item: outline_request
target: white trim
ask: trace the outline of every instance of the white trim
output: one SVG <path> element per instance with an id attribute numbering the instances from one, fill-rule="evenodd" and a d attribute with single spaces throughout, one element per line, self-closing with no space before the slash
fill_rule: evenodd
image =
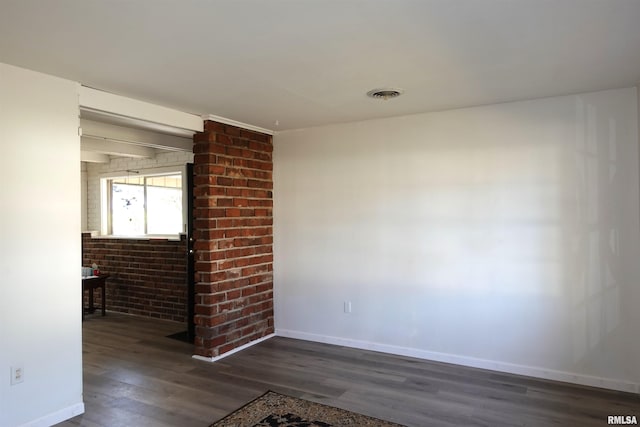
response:
<path id="1" fill-rule="evenodd" d="M 274 135 L 274 131 L 269 129 L 264 128 L 248 124 L 230 119 L 224 117 L 208 114 L 210 115 L 203 115 L 202 118 L 204 120 L 209 120 L 231 125 L 253 131 L 270 135 Z"/>
<path id="2" fill-rule="evenodd" d="M 233 354 L 248 348 L 259 343 L 276 336 L 276 334 L 272 333 L 243 345 L 233 349 L 218 356 L 214 357 L 208 357 L 196 355 L 193 355 L 192 358 L 203 361 L 208 362 L 215 362 Z"/>
<path id="3" fill-rule="evenodd" d="M 49 414 L 32 421 L 25 423 L 20 427 L 48 427 L 57 424 L 84 413 L 85 409 L 84 403 L 80 402 Z"/>
<path id="4" fill-rule="evenodd" d="M 611 379 L 561 371 L 476 358 L 416 349 L 412 348 L 331 336 L 327 336 L 285 329 L 276 329 L 277 336 L 343 346 L 423 359 L 503 372 L 588 386 L 597 387 L 633 393 L 640 393 L 640 384 L 621 380 Z"/>

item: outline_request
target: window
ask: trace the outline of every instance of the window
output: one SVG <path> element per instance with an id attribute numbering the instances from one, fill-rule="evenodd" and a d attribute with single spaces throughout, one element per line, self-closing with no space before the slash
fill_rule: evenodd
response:
<path id="1" fill-rule="evenodd" d="M 103 187 L 105 207 L 103 214 L 106 220 L 106 234 L 120 236 L 163 235 L 174 235 L 183 232 L 183 205 L 182 172 L 178 171 L 162 174 L 138 175 L 122 177 L 103 178 Z"/>

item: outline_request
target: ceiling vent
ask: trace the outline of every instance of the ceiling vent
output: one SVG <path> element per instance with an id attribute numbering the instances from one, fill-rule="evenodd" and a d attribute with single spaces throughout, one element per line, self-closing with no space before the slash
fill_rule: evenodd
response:
<path id="1" fill-rule="evenodd" d="M 367 96 L 375 99 L 379 99 L 386 100 L 399 97 L 404 91 L 398 88 L 377 88 L 379 89 L 374 89 L 367 92 Z"/>

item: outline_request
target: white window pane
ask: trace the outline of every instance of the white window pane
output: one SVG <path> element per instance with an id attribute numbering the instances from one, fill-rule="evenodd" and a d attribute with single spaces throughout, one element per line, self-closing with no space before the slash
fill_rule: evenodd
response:
<path id="1" fill-rule="evenodd" d="M 144 186 L 112 183 L 112 233 L 115 235 L 140 235 L 145 234 L 144 227 Z"/>
<path id="2" fill-rule="evenodd" d="M 162 187 L 147 186 L 147 234 L 174 234 L 182 232 L 182 190 L 178 188 Z"/>

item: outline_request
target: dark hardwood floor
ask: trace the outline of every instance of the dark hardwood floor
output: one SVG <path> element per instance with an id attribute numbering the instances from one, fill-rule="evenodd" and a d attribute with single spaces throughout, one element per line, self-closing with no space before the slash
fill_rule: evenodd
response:
<path id="1" fill-rule="evenodd" d="M 276 391 L 412 426 L 606 426 L 608 415 L 635 415 L 640 419 L 640 395 L 630 394 L 565 384 L 500 373 L 328 345 L 275 337 L 213 364 L 192 359 L 192 345 L 165 337 L 184 328 L 180 324 L 108 312 L 107 317 L 89 316 L 83 324 L 85 413 L 58 426 L 206 426 L 270 389 Z"/>

